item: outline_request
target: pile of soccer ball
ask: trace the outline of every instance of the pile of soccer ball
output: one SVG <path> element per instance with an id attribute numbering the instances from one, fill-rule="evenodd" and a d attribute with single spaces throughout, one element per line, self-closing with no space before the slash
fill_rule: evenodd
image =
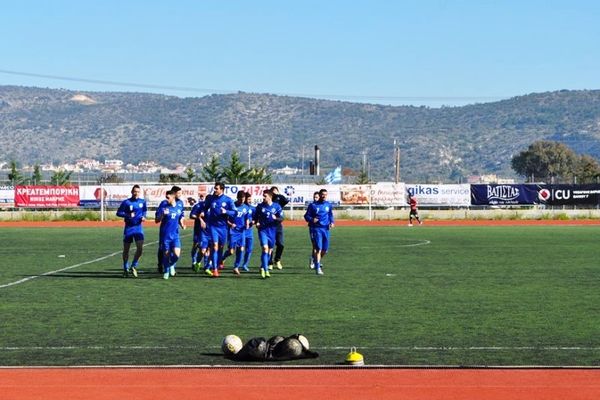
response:
<path id="1" fill-rule="evenodd" d="M 316 358 L 319 354 L 309 350 L 309 343 L 307 338 L 299 333 L 288 337 L 278 336 L 274 336 L 267 340 L 261 337 L 252 338 L 244 345 L 241 339 L 236 335 L 228 335 L 222 340 L 221 349 L 226 357 L 240 361 L 281 361 L 304 358 Z"/>
<path id="2" fill-rule="evenodd" d="M 222 340 L 221 347 L 225 357 L 239 361 L 282 361 L 306 358 L 315 358 L 319 356 L 318 353 L 309 350 L 309 343 L 307 338 L 299 333 L 286 338 L 282 336 L 274 336 L 267 340 L 265 338 L 259 337 L 250 339 L 245 345 L 237 335 L 228 335 Z M 356 348 L 352 347 L 346 357 L 344 363 L 347 365 L 360 367 L 365 365 L 364 358 L 362 354 L 358 352 Z"/>

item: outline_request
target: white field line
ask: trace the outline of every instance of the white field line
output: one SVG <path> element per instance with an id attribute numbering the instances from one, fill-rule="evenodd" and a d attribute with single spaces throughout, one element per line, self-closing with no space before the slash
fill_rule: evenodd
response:
<path id="1" fill-rule="evenodd" d="M 122 250 L 121 250 L 95 259 L 76 264 L 56 270 L 43 273 L 36 275 L 31 276 L 12 282 L 0 285 L 0 289 L 9 287 L 25 283 L 29 281 L 40 277 L 47 276 L 66 271 L 86 265 L 94 263 L 122 254 Z M 411 247 L 425 245 L 432 243 L 428 240 L 421 240 L 416 243 L 401 245 L 397 245 L 397 247 Z M 153 242 L 144 244 L 144 247 L 151 245 L 157 244 L 158 240 Z M 182 237 L 190 236 L 188 235 L 183 235 Z"/>
<path id="2" fill-rule="evenodd" d="M 415 243 L 403 244 L 393 244 L 393 247 L 413 247 L 431 244 L 431 240 L 426 240 L 422 239 L 424 240 L 414 240 Z M 361 249 L 379 249 L 382 247 L 380 246 L 360 246 Z M 409 240 L 404 240 L 407 241 Z"/>
<path id="3" fill-rule="evenodd" d="M 360 347 L 360 350 L 412 351 L 510 351 L 525 350 L 558 351 L 600 351 L 600 346 L 596 347 L 592 346 L 470 346 L 466 347 L 444 346 L 440 347 L 430 346 L 393 346 L 389 347 Z M 0 351 L 18 351 L 41 350 L 55 351 L 72 350 L 183 350 L 187 349 L 192 350 L 215 350 L 221 348 L 218 346 L 120 346 L 89 345 L 91 346 L 6 346 L 0 347 Z M 314 350 L 348 350 L 353 346 L 325 346 L 323 347 L 315 347 Z"/>
<path id="4" fill-rule="evenodd" d="M 50 271 L 40 274 L 32 276 L 27 277 L 16 281 L 0 285 L 0 289 L 5 288 L 12 286 L 21 284 L 40 277 L 45 276 L 51 275 L 62 272 L 70 270 L 84 265 L 90 264 L 104 260 L 115 256 L 122 253 L 122 249 L 121 251 L 116 252 L 91 260 L 69 266 L 58 270 Z"/>
<path id="5" fill-rule="evenodd" d="M 397 245 L 397 247 L 414 247 L 416 246 L 427 245 L 431 243 L 431 241 L 427 240 L 420 240 L 419 242 L 412 244 L 401 245 Z"/>
<path id="6" fill-rule="evenodd" d="M 94 263 L 122 254 L 122 250 L 121 250 L 98 258 L 76 264 L 56 270 L 43 273 L 36 275 L 31 276 L 12 282 L 0 285 L 0 289 L 6 288 L 12 286 L 18 285 L 40 277 L 47 276 L 66 271 L 79 267 L 90 264 Z M 145 243 L 143 247 L 158 244 L 158 241 L 153 241 L 155 242 Z M 186 237 L 191 235 L 182 235 L 182 237 Z"/>

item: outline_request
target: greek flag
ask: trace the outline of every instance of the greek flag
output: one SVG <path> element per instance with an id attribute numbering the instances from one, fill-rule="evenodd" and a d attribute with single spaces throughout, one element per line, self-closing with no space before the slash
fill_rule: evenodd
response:
<path id="1" fill-rule="evenodd" d="M 342 183 L 342 181 L 341 166 L 337 166 L 333 171 L 326 175 L 324 179 L 327 184 L 331 184 Z"/>

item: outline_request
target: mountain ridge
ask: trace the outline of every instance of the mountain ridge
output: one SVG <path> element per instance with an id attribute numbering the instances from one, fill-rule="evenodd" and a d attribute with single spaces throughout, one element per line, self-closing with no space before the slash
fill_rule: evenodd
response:
<path id="1" fill-rule="evenodd" d="M 239 151 L 243 162 L 248 163 L 247 154 L 250 146 L 252 164 L 274 168 L 286 165 L 299 166 L 303 158 L 307 168 L 314 144 L 320 146 L 322 173 L 338 165 L 358 171 L 362 161 L 366 157 L 372 178 L 376 180 L 392 180 L 394 171 L 393 146 L 395 139 L 401 150 L 401 178 L 408 182 L 456 182 L 469 175 L 488 174 L 515 176 L 510 167 L 511 158 L 534 141 L 543 139 L 563 142 L 578 153 L 600 158 L 600 90 L 567 90 L 529 94 L 495 102 L 475 104 L 457 107 L 391 106 L 242 92 L 183 98 L 158 94 L 127 92 L 95 92 L 13 86 L 0 86 L 0 153 L 5 161 L 14 160 L 22 163 L 71 162 L 80 158 L 121 159 L 128 163 L 152 160 L 164 165 L 179 163 L 199 168 L 213 154 L 221 154 L 223 164 L 227 164 L 232 151 Z"/>

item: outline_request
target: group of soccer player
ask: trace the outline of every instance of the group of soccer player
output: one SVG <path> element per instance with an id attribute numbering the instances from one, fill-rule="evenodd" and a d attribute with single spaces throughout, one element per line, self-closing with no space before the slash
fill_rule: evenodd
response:
<path id="1" fill-rule="evenodd" d="M 193 243 L 191 253 L 192 267 L 196 273 L 202 271 L 212 277 L 218 277 L 226 259 L 234 256 L 233 273 L 239 276 L 242 271 L 249 271 L 249 264 L 253 247 L 253 227 L 256 227 L 261 248 L 260 265 L 260 274 L 263 279 L 269 278 L 272 268 L 282 269 L 281 258 L 283 247 L 283 207 L 288 201 L 284 196 L 279 194 L 276 187 L 262 191 L 263 201 L 254 208 L 251 193 L 239 191 L 235 202 L 225 194 L 225 184 L 218 182 L 214 184 L 213 193 L 201 198 L 193 206 L 188 217 L 194 221 Z M 173 186 L 166 194 L 166 199 L 159 204 L 155 214 L 155 222 L 160 223 L 159 236 L 159 246 L 157 254 L 157 267 L 165 280 L 176 275 L 176 265 L 181 255 L 181 241 L 179 231 L 185 228 L 184 218 L 185 213 L 181 187 Z M 131 191 L 132 196 L 122 202 L 116 215 L 124 219 L 123 254 L 123 276 L 138 276 L 138 263 L 143 251 L 144 236 L 142 224 L 146 219 L 147 208 L 145 200 L 140 197 L 141 190 L 139 185 L 134 185 Z M 329 248 L 329 229 L 334 226 L 332 207 L 327 200 L 327 191 L 323 189 L 314 195 L 314 201 L 308 206 L 304 218 L 308 224 L 312 247 L 310 262 L 311 268 L 316 270 L 317 275 L 323 275 L 321 261 Z M 129 264 L 129 250 L 133 241 L 137 245 L 133 261 Z"/>

